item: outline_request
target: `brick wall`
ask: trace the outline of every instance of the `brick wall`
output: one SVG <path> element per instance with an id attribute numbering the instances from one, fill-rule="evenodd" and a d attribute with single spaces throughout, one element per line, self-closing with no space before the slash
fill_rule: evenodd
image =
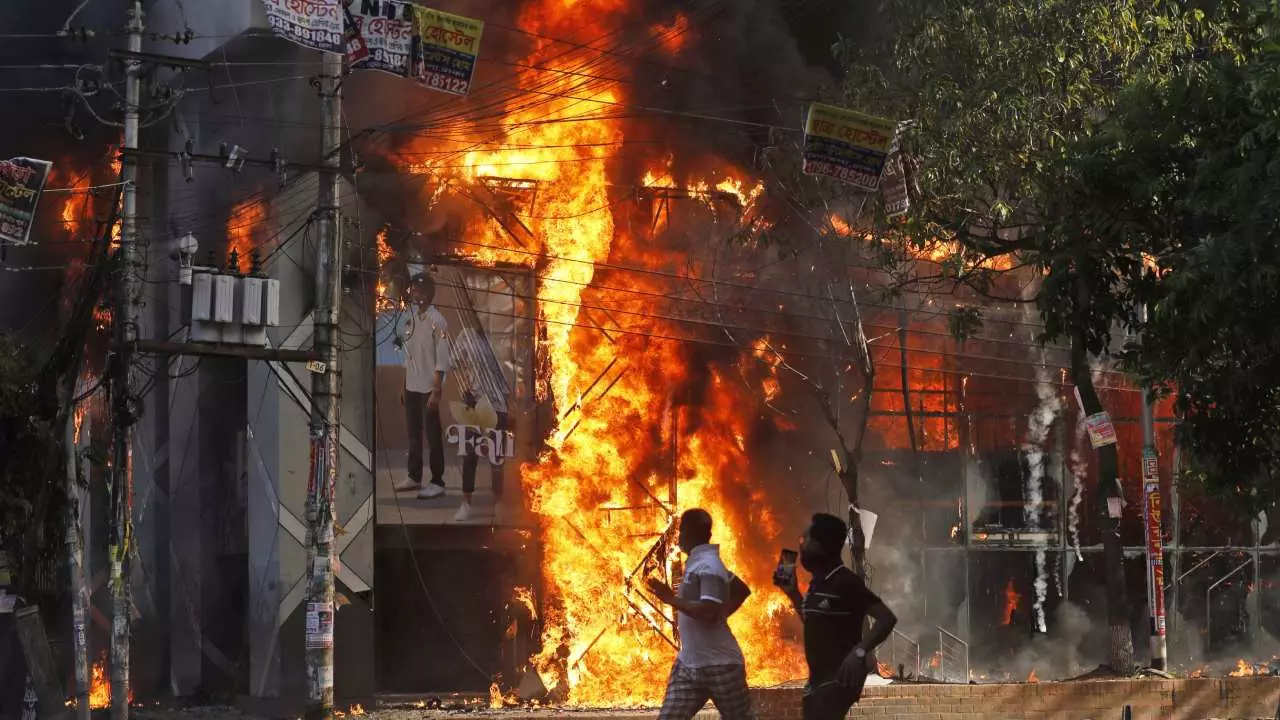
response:
<path id="1" fill-rule="evenodd" d="M 1139 680 L 1001 685 L 894 685 L 868 688 L 861 703 L 849 714 L 849 720 L 1121 720 L 1125 705 L 1132 707 L 1134 720 L 1276 720 L 1280 705 L 1280 677 L 1255 677 L 1196 680 Z M 759 720 L 799 720 L 802 689 L 796 688 L 753 690 Z"/>

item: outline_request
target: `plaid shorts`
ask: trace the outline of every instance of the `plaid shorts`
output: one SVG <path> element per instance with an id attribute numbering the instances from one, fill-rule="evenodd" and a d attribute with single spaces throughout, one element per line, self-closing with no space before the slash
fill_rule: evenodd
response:
<path id="1" fill-rule="evenodd" d="M 691 720 L 705 705 L 708 700 L 712 701 L 723 720 L 755 720 L 743 665 L 723 665 L 694 668 L 687 667 L 677 661 L 673 667 L 658 720 Z"/>

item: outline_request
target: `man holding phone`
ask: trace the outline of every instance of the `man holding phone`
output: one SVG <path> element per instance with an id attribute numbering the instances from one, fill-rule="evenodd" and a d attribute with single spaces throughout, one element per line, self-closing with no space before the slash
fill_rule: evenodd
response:
<path id="1" fill-rule="evenodd" d="M 842 554 L 848 531 L 846 523 L 834 515 L 820 513 L 813 516 L 798 554 L 801 565 L 813 575 L 807 593 L 802 596 L 798 589 L 793 552 L 785 551 L 773 580 L 789 597 L 804 623 L 804 645 L 809 674 L 802 707 L 802 720 L 842 720 L 860 697 L 874 660 L 872 651 L 889 637 L 898 619 L 850 568 L 844 565 Z M 863 629 L 867 616 L 875 620 L 870 630 L 864 637 Z"/>
<path id="2" fill-rule="evenodd" d="M 670 678 L 658 720 L 691 720 L 710 699 L 724 720 L 755 720 L 747 687 L 744 656 L 726 620 L 744 602 L 750 591 L 721 561 L 718 545 L 711 544 L 711 516 L 704 509 L 694 508 L 681 515 L 678 533 L 678 546 L 689 556 L 678 593 L 657 578 L 647 580 L 648 588 L 656 597 L 676 610 L 680 639 L 680 647 Z"/>

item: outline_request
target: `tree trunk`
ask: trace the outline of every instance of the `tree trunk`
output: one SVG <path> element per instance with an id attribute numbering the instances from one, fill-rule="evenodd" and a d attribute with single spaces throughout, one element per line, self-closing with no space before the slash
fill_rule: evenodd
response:
<path id="1" fill-rule="evenodd" d="M 1118 446 L 1113 443 L 1097 448 L 1098 474 L 1097 511 L 1100 517 L 1103 537 L 1108 623 L 1110 628 L 1109 663 L 1113 670 L 1122 675 L 1130 675 L 1135 667 L 1133 638 L 1129 620 L 1120 518 L 1110 516 L 1109 505 L 1111 500 L 1123 498 L 1118 481 Z M 1084 326 L 1078 322 L 1073 330 L 1071 352 L 1072 356 L 1071 369 L 1072 378 L 1086 417 L 1105 411 L 1094 387 L 1088 360 L 1088 351 Z M 1077 276 L 1077 315 L 1083 315 L 1083 308 L 1087 307 L 1089 294 L 1087 281 Z"/>
<path id="2" fill-rule="evenodd" d="M 866 431 L 869 424 L 871 408 L 871 399 L 874 383 L 874 366 L 866 354 L 861 370 L 865 384 L 861 397 L 857 434 L 852 448 L 846 448 L 844 461 L 839 473 L 840 479 L 850 506 L 848 516 L 850 539 L 851 567 L 860 578 L 867 581 L 866 541 L 858 511 L 860 507 L 859 494 L 859 468 Z M 844 446 L 843 437 L 836 428 L 837 435 Z M 858 333 L 862 332 L 859 318 Z"/>

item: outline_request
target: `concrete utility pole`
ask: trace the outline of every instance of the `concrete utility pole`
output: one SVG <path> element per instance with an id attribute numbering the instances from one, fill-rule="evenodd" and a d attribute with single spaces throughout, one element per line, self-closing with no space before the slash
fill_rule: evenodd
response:
<path id="1" fill-rule="evenodd" d="M 74 715 L 77 720 L 90 720 L 89 693 L 90 684 L 86 624 L 88 597 L 83 562 L 83 543 L 81 518 L 84 496 L 79 489 L 78 452 L 79 440 L 73 406 L 67 418 L 65 433 L 66 452 L 66 490 L 68 499 L 66 539 L 72 601 L 72 644 L 74 659 Z"/>
<path id="2" fill-rule="evenodd" d="M 341 292 L 342 249 L 338 176 L 340 162 L 343 56 L 324 53 L 320 78 L 313 82 L 320 94 L 322 123 L 321 138 L 322 168 L 318 174 L 318 242 L 315 272 L 314 350 L 319 361 L 308 366 L 312 373 L 311 455 L 307 502 L 309 574 L 307 578 L 306 665 L 309 694 L 308 717 L 324 720 L 333 718 L 334 598 L 334 495 L 337 473 L 340 424 L 340 378 L 337 343 Z"/>
<path id="3" fill-rule="evenodd" d="M 112 388 L 114 399 L 114 435 L 112 469 L 113 534 L 110 549 L 112 605 L 111 660 L 111 719 L 127 720 L 129 712 L 129 673 L 131 593 L 128 570 L 132 546 L 132 450 L 137 388 L 134 351 L 138 342 L 142 282 L 145 270 L 137 226 L 137 159 L 132 153 L 138 146 L 140 122 L 140 61 L 130 58 L 126 63 L 124 142 L 122 164 L 122 232 L 114 320 L 116 339 L 116 371 Z M 143 13 L 140 0 L 133 0 L 127 29 L 129 52 L 136 56 L 142 49 Z"/>
<path id="4" fill-rule="evenodd" d="M 1159 473 L 1155 439 L 1152 396 L 1145 387 L 1142 392 L 1141 418 L 1143 434 L 1142 470 L 1144 493 L 1144 527 L 1146 535 L 1148 608 L 1150 617 L 1150 660 L 1152 668 L 1163 671 L 1166 667 L 1166 621 L 1163 562 L 1162 510 Z M 1145 305 L 1138 308 L 1139 319 L 1145 323 L 1147 316 L 1147 309 Z"/>

